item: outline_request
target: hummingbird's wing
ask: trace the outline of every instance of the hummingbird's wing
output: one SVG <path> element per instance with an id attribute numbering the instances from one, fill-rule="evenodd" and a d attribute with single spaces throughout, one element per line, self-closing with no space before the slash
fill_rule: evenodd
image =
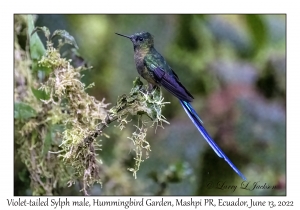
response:
<path id="1" fill-rule="evenodd" d="M 178 78 L 178 77 L 172 69 L 168 69 L 168 71 L 167 72 L 165 68 L 169 68 L 165 62 L 164 68 L 152 59 L 147 59 L 147 55 L 144 60 L 146 66 L 153 76 L 156 82 L 165 88 L 179 99 L 183 100 L 187 102 L 191 102 L 193 99 L 193 97 L 181 83 Z"/>

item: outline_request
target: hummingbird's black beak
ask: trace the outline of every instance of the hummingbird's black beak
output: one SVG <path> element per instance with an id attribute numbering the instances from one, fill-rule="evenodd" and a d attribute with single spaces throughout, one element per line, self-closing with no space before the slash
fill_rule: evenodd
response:
<path id="1" fill-rule="evenodd" d="M 114 34 L 116 34 L 120 36 L 121 36 L 131 39 L 133 37 L 125 35 L 117 33 Z"/>

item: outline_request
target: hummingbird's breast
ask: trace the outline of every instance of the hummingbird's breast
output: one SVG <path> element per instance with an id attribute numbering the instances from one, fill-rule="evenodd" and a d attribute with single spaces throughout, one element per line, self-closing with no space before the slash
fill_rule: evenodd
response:
<path id="1" fill-rule="evenodd" d="M 144 50 L 140 50 L 135 52 L 134 57 L 135 62 L 138 73 L 146 80 L 150 83 L 154 85 L 156 85 L 157 84 L 152 73 L 148 70 L 144 62 L 144 59 L 148 52 L 149 51 Z"/>

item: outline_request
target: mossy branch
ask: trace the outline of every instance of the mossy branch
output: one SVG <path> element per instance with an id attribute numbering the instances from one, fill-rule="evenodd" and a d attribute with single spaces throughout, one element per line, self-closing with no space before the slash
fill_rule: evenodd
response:
<path id="1" fill-rule="evenodd" d="M 153 123 L 161 124 L 163 122 L 169 124 L 165 118 L 161 113 L 161 108 L 169 102 L 164 102 L 159 88 L 154 89 L 153 92 L 147 93 L 147 85 L 145 87 L 138 76 L 133 83 L 133 87 L 129 95 L 123 95 L 118 98 L 116 106 L 113 107 L 109 110 L 104 122 L 101 123 L 93 134 L 89 136 L 84 139 L 84 143 L 88 143 L 93 141 L 97 137 L 101 134 L 102 130 L 106 127 L 111 123 L 117 120 L 122 122 L 123 117 L 129 114 L 133 116 L 136 115 L 147 115 L 151 119 Z"/>
<path id="2" fill-rule="evenodd" d="M 96 139 L 108 125 L 115 121 L 118 122 L 118 126 L 122 131 L 128 122 L 127 117 L 136 115 L 140 116 L 145 115 L 150 119 L 151 124 L 142 121 L 140 126 L 135 125 L 136 130 L 129 139 L 133 142 L 135 154 L 135 167 L 127 169 L 135 176 L 144 158 L 148 158 L 150 150 L 150 145 L 146 140 L 146 134 L 148 126 L 162 126 L 162 123 L 168 123 L 162 114 L 162 108 L 168 102 L 164 102 L 160 88 L 155 88 L 152 92 L 147 91 L 148 87 L 144 85 L 138 77 L 133 83 L 133 87 L 128 95 L 123 95 L 118 98 L 116 105 L 109 109 L 107 104 L 94 98 L 86 93 L 86 88 L 91 88 L 93 84 L 86 87 L 81 81 L 81 72 L 91 68 L 81 67 L 75 68 L 70 63 L 71 61 L 61 57 L 59 49 L 64 44 L 71 44 L 78 47 L 73 37 L 65 31 L 58 30 L 51 35 L 49 30 L 45 27 L 38 27 L 29 33 L 37 44 L 41 41 L 33 33 L 39 31 L 44 32 L 47 39 L 47 49 L 34 50 L 38 45 L 39 49 L 43 45 L 31 44 L 30 48 L 37 64 L 33 66 L 37 72 L 43 72 L 43 78 L 35 78 L 26 69 L 26 73 L 16 70 L 25 79 L 30 79 L 29 84 L 33 84 L 33 87 L 22 85 L 22 91 L 16 95 L 15 116 L 15 123 L 20 130 L 17 141 L 21 147 L 20 153 L 30 172 L 35 194 L 46 194 L 50 195 L 57 185 L 51 182 L 55 176 L 55 183 L 68 181 L 69 187 L 77 180 L 82 180 L 84 194 L 88 195 L 87 189 L 96 182 L 101 183 L 100 177 L 106 176 L 101 166 L 102 161 L 97 156 L 96 150 L 102 150 L 102 147 Z M 65 41 L 60 40 L 57 48 L 53 47 L 52 39 L 56 36 L 61 36 Z M 39 60 L 39 51 L 44 54 Z M 50 158 L 55 164 L 49 164 Z M 21 86 L 17 86 L 15 90 L 19 90 Z M 43 182 L 43 176 L 48 178 Z M 32 151 L 27 155 L 28 150 Z M 28 138 L 33 139 L 28 142 Z M 22 95 L 27 97 L 18 97 Z"/>

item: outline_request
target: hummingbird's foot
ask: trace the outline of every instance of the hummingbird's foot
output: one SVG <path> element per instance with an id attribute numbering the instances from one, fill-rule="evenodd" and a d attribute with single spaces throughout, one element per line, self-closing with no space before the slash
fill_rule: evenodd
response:
<path id="1" fill-rule="evenodd" d="M 158 88 L 160 88 L 156 85 L 154 85 L 150 83 L 148 83 L 148 85 L 147 94 L 151 94 Z"/>

